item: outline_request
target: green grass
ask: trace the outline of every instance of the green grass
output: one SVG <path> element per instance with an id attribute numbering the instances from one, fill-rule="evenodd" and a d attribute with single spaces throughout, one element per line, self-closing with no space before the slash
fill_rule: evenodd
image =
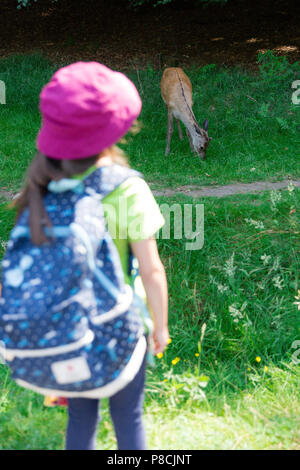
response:
<path id="1" fill-rule="evenodd" d="M 6 87 L 6 105 L 0 105 L 1 138 L 0 153 L 0 189 L 6 188 L 15 191 L 19 188 L 24 176 L 24 171 L 27 167 L 35 151 L 35 142 L 37 134 L 41 121 L 38 108 L 39 94 L 42 88 L 51 77 L 55 70 L 55 67 L 51 66 L 47 60 L 37 55 L 30 56 L 15 56 L 0 60 L 0 80 L 4 80 Z"/>
<path id="2" fill-rule="evenodd" d="M 159 248 L 167 273 L 170 298 L 170 332 L 172 341 L 161 359 L 156 359 L 155 368 L 148 368 L 145 406 L 145 422 L 150 449 L 300 449 L 300 417 L 299 366 L 295 362 L 293 343 L 300 339 L 299 310 L 294 303 L 300 286 L 299 270 L 300 260 L 299 232 L 300 190 L 292 187 L 284 190 L 249 195 L 196 199 L 185 196 L 157 199 L 160 204 L 178 204 L 181 211 L 185 204 L 204 204 L 204 244 L 202 250 L 186 251 L 186 239 L 158 239 Z M 210 118 L 212 141 L 206 162 L 200 162 L 190 153 L 187 141 L 181 143 L 174 134 L 170 156 L 164 158 L 166 117 L 159 93 L 160 73 L 150 69 L 131 73 L 142 95 L 144 106 L 140 121 L 143 126 L 140 134 L 128 138 L 124 147 L 130 156 L 132 165 L 140 170 L 157 186 L 282 179 L 288 175 L 299 178 L 299 107 L 291 104 L 290 84 L 295 78 L 298 68 L 269 57 L 269 63 L 261 63 L 261 76 L 239 69 L 223 69 L 212 66 L 188 72 L 194 84 L 195 96 L 195 115 Z M 34 151 L 34 141 L 40 122 L 37 93 L 56 68 L 38 56 L 9 58 L 0 62 L 0 80 L 7 82 L 7 107 L 0 107 L 2 130 L 0 153 L 1 171 L 1 185 L 14 191 L 19 188 L 26 168 Z M 19 388 L 10 378 L 8 369 L 0 364 L 0 449 L 63 449 L 67 410 L 44 408 L 42 396 Z M 116 443 L 109 416 L 107 400 L 103 400 L 98 442 L 98 449 L 115 449 Z M 14 214 L 0 200 L 0 258 L 14 222 Z M 197 221 L 194 214 L 194 230 Z"/>
<path id="3" fill-rule="evenodd" d="M 189 251 L 185 249 L 186 240 L 160 240 L 160 252 L 168 271 L 171 313 L 176 316 L 176 325 L 180 338 L 179 354 L 192 354 L 190 338 L 192 333 L 199 336 L 199 325 L 208 319 L 214 328 L 206 331 L 205 342 L 210 357 L 241 360 L 245 356 L 252 364 L 257 354 L 266 360 L 278 357 L 281 361 L 284 353 L 297 335 L 298 312 L 288 300 L 293 298 L 299 288 L 299 264 L 300 260 L 299 229 L 299 190 L 295 190 L 291 193 L 286 190 L 256 195 L 240 195 L 219 200 L 214 199 L 194 200 L 194 204 L 204 202 L 205 220 L 204 246 L 201 250 Z M 230 314 L 229 307 L 234 305 L 242 314 Z M 168 203 L 180 202 L 179 198 L 173 200 L 168 198 Z M 183 197 L 183 201 L 193 203 L 192 199 Z M 242 307 L 244 302 L 248 303 L 243 313 Z"/>
<path id="4" fill-rule="evenodd" d="M 166 390 L 159 384 L 160 391 L 153 396 L 147 391 L 146 396 L 144 420 L 150 449 L 195 449 L 295 449 L 299 450 L 300 445 L 299 424 L 299 367 L 288 365 L 279 367 L 270 366 L 267 374 L 254 370 L 248 373 L 250 385 L 247 389 L 228 393 L 225 389 L 222 393 L 207 389 L 207 400 L 202 402 L 172 403 L 171 397 L 176 396 L 177 390 L 171 386 Z M 66 409 L 46 408 L 42 406 L 42 397 L 24 390 L 11 383 L 2 385 L 0 404 L 1 421 L 0 440 L 0 449 L 24 450 L 29 449 L 62 449 L 64 445 L 64 435 L 66 424 Z M 101 410 L 102 422 L 99 427 L 97 448 L 107 450 L 116 449 L 116 442 L 109 416 L 107 400 L 104 400 Z M 229 363 L 227 369 L 222 369 L 224 383 L 233 378 Z M 0 377 L 5 380 L 7 374 L 0 365 Z M 210 404 L 211 398 L 216 396 L 217 405 Z M 153 390 L 153 386 L 148 385 L 148 390 Z"/>

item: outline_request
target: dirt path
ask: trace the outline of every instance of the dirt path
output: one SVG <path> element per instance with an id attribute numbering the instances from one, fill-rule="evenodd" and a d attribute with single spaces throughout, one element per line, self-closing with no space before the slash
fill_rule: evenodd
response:
<path id="1" fill-rule="evenodd" d="M 220 186 L 203 186 L 199 188 L 195 186 L 183 186 L 176 189 L 171 189 L 153 190 L 153 193 L 157 196 L 165 196 L 169 197 L 174 195 L 183 194 L 194 198 L 205 197 L 223 197 L 231 195 L 255 193 L 270 190 L 274 190 L 286 188 L 291 182 L 296 187 L 300 187 L 300 180 L 286 180 L 278 182 L 267 182 L 241 183 L 231 184 Z"/>
<path id="2" fill-rule="evenodd" d="M 217 197 L 219 198 L 232 195 L 241 194 L 248 194 L 271 190 L 275 190 L 287 188 L 287 187 L 291 182 L 294 187 L 300 187 L 300 180 L 286 180 L 278 182 L 268 182 L 238 183 L 219 186 L 212 185 L 199 187 L 195 186 L 181 186 L 175 189 L 168 188 L 159 190 L 153 190 L 153 194 L 156 196 L 161 196 L 170 197 L 182 194 L 193 198 L 208 197 Z M 16 197 L 18 193 L 15 193 L 11 191 L 0 190 L 0 198 L 10 201 Z"/>

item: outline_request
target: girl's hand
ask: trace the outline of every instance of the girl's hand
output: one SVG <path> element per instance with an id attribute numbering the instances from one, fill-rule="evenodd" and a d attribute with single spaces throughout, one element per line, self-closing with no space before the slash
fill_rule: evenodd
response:
<path id="1" fill-rule="evenodd" d="M 155 355 L 159 353 L 163 353 L 169 341 L 169 332 L 167 327 L 164 327 L 166 328 L 156 330 L 155 328 L 152 336 L 153 344 L 153 354 Z"/>

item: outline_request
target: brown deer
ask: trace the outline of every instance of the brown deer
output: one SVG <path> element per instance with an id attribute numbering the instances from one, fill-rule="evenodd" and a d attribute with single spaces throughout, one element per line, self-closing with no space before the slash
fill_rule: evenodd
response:
<path id="1" fill-rule="evenodd" d="M 162 98 L 167 107 L 168 119 L 167 144 L 165 152 L 165 156 L 169 154 L 171 137 L 173 132 L 173 118 L 176 118 L 180 140 L 183 139 L 180 123 L 181 120 L 186 129 L 192 151 L 197 153 L 201 159 L 206 159 L 206 150 L 211 139 L 207 134 L 208 124 L 207 118 L 203 124 L 203 128 L 200 127 L 192 110 L 193 101 L 192 100 L 192 84 L 187 76 L 181 68 L 173 67 L 165 68 L 161 81 L 161 92 Z"/>

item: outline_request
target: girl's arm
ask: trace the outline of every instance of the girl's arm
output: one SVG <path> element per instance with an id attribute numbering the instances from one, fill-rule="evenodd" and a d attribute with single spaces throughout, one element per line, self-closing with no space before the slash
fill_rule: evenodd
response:
<path id="1" fill-rule="evenodd" d="M 153 314 L 154 330 L 153 334 L 154 348 L 154 355 L 164 351 L 169 339 L 168 324 L 168 301 L 167 282 L 164 268 L 159 256 L 157 248 L 157 244 L 155 238 L 141 241 L 130 243 L 131 248 L 134 255 L 137 259 L 139 264 L 139 270 L 146 293 L 149 304 Z"/>

